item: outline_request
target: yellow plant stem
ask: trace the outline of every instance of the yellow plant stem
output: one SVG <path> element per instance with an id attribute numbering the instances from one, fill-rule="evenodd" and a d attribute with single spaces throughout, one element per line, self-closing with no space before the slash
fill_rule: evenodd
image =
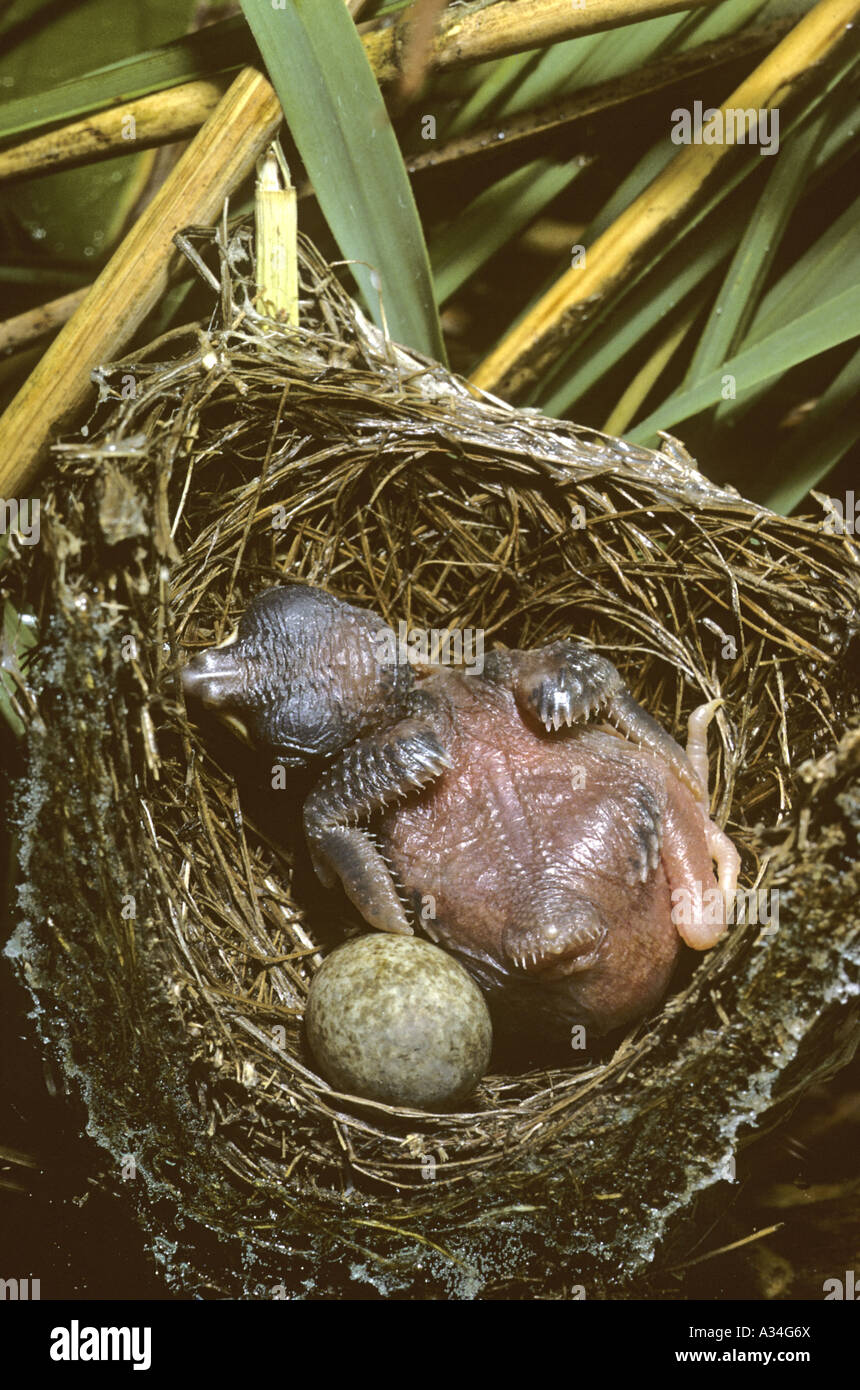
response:
<path id="1" fill-rule="evenodd" d="M 620 436 L 635 417 L 644 401 L 690 330 L 703 306 L 704 296 L 698 295 L 680 319 L 670 330 L 627 387 L 602 428 L 603 433 Z"/>
<path id="2" fill-rule="evenodd" d="M 593 0 L 579 7 L 570 0 L 509 0 L 470 14 L 455 8 L 441 17 L 425 57 L 429 69 L 457 67 L 677 11 L 714 5 L 716 0 Z M 216 76 L 211 79 L 182 84 L 165 91 L 141 97 L 25 141 L 0 154 L 0 181 L 72 166 L 187 137 L 209 117 L 230 79 Z M 375 23 L 361 28 L 363 41 L 376 77 L 383 86 L 402 79 L 402 60 L 411 54 L 409 11 L 398 22 L 381 28 Z"/>
<path id="3" fill-rule="evenodd" d="M 185 226 L 212 223 L 228 195 L 253 168 L 256 160 L 272 139 L 282 118 L 281 108 L 268 81 L 252 69 L 243 70 L 93 284 L 81 306 L 60 331 L 0 420 L 0 497 L 20 496 L 34 477 L 56 433 L 82 405 L 91 389 L 90 371 L 118 355 L 140 323 L 163 296 L 176 255 L 172 237 Z"/>
<path id="4" fill-rule="evenodd" d="M 531 137 L 539 131 L 547 131 L 669 86 L 684 76 L 695 75 L 760 48 L 773 46 L 792 24 L 782 20 L 760 29 L 752 29 L 713 44 L 706 44 L 669 60 L 662 58 L 625 77 L 599 84 L 567 99 L 504 122 L 505 145 Z M 21 350 L 32 341 L 60 327 L 69 318 L 86 292 L 86 287 L 0 324 L 0 356 Z M 481 154 L 491 146 L 495 152 L 500 146 L 498 124 L 479 128 L 427 152 L 405 157 L 407 170 L 412 173 Z M 304 179 L 296 191 L 297 200 L 310 195 L 313 191 L 309 181 Z M 67 159 L 68 146 L 45 166 L 56 167 L 72 160 Z M 91 161 L 101 153 L 90 144 L 86 158 Z M 108 144 L 104 158 L 118 152 Z M 148 140 L 138 124 L 138 139 Z M 561 247 L 556 243 L 553 255 L 561 255 Z M 73 127 L 65 127 L 62 133 L 66 136 Z M 578 238 L 569 236 L 566 246 Z M 47 152 L 51 147 L 49 138 L 45 143 Z"/>
<path id="5" fill-rule="evenodd" d="M 74 167 L 98 159 L 114 157 L 173 142 L 193 135 L 217 106 L 232 80 L 227 76 L 183 84 L 174 88 L 135 99 L 125 104 L 73 122 L 0 153 L 0 180 L 7 181 L 44 173 L 54 169 Z"/>
<path id="6" fill-rule="evenodd" d="M 66 322 L 82 303 L 89 291 L 90 286 L 84 286 L 22 313 L 0 323 L 0 357 L 9 356 L 30 346 L 34 343 L 54 332 Z"/>
<path id="7" fill-rule="evenodd" d="M 292 325 L 298 325 L 299 318 L 297 228 L 297 200 L 286 163 L 277 144 L 273 144 L 259 163 L 255 197 L 256 247 L 256 272 L 259 308 L 272 316 Z"/>
<path id="8" fill-rule="evenodd" d="M 682 79 L 713 72 L 720 65 L 734 62 L 759 50 L 772 48 L 792 26 L 791 21 L 780 20 L 761 28 L 749 29 L 716 42 L 699 46 L 681 54 L 663 55 L 631 72 L 582 89 L 569 97 L 555 98 L 542 106 L 506 119 L 501 130 L 498 121 L 471 129 L 423 152 L 405 157 L 407 168 L 411 173 L 508 147 L 518 142 L 581 120 L 675 85 Z"/>
<path id="9" fill-rule="evenodd" d="M 588 250 L 584 262 L 569 269 L 478 367 L 471 380 L 479 388 L 513 398 L 532 386 L 569 342 L 572 331 L 638 272 L 662 242 L 674 233 L 686 214 L 701 202 L 724 162 L 738 155 L 732 139 L 722 144 L 688 144 Z M 720 111 L 776 110 L 846 41 L 846 31 L 860 19 L 860 0 L 821 0 L 727 99 Z M 756 145 L 744 150 L 748 158 L 759 158 Z M 733 120 L 725 124 L 734 131 Z"/>
<path id="10" fill-rule="evenodd" d="M 437 70 L 467 65 L 549 45 L 560 40 L 614 28 L 669 13 L 705 7 L 715 7 L 715 0 L 584 0 L 578 4 L 571 0 L 501 0 L 494 4 L 472 11 L 453 6 L 445 10 L 437 24 L 427 57 L 428 68 Z M 413 20 L 409 7 L 395 23 L 385 26 L 371 25 L 361 33 L 372 66 L 381 85 L 401 77 L 401 54 L 409 48 L 408 39 Z"/>

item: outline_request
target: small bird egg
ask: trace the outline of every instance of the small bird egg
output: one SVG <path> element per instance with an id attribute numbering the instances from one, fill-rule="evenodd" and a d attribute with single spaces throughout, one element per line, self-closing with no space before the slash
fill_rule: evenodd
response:
<path id="1" fill-rule="evenodd" d="M 492 1043 L 492 1029 L 488 1009 L 480 989 L 454 958 L 422 939 L 380 933 L 362 936 L 336 949 L 324 962 L 311 983 L 305 1017 L 308 1042 L 324 1076 L 336 1089 L 393 1105 L 431 1110 L 446 1107 L 468 1096 L 488 1067 Z"/>

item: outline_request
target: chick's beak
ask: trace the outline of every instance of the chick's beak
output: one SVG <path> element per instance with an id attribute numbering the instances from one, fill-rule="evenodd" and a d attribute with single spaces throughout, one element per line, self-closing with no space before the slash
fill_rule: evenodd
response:
<path id="1" fill-rule="evenodd" d="M 215 707 L 224 705 L 240 693 L 242 682 L 242 673 L 233 647 L 207 649 L 197 655 L 180 670 L 180 678 L 184 694 L 188 697 L 199 700 L 206 706 Z"/>

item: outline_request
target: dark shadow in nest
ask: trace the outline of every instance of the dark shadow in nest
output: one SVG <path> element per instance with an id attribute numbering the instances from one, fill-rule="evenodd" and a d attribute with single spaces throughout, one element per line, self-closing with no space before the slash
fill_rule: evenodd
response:
<path id="1" fill-rule="evenodd" d="M 134 1145 L 151 1193 L 174 1194 L 186 1217 L 221 1231 L 230 1250 L 223 1287 L 241 1292 L 314 1254 L 320 1272 L 342 1251 L 332 1290 L 349 1285 L 350 1260 L 392 1292 L 412 1287 L 419 1257 L 438 1291 L 468 1296 L 505 1279 L 543 1290 L 577 1270 L 593 1295 L 649 1276 L 657 1249 L 683 1255 L 698 1197 L 728 1182 L 738 1144 L 851 1054 L 858 1034 L 845 1013 L 858 963 L 856 829 L 849 814 L 860 764 L 855 687 L 845 666 L 856 629 L 859 567 L 852 537 L 830 535 L 815 521 L 778 518 L 705 481 L 672 440 L 656 453 L 479 397 L 437 367 L 391 346 L 361 318 L 317 253 L 303 246 L 303 328 L 296 333 L 254 315 L 249 296 L 249 236 L 243 228 L 222 251 L 223 302 L 210 327 L 175 363 L 144 354 L 102 373 L 105 400 L 86 440 L 66 446 L 44 510 L 46 544 L 23 571 L 14 598 L 39 614 L 49 653 L 31 695 L 31 781 L 20 802 L 24 886 L 20 951 L 44 1002 L 43 1031 L 86 1080 L 94 1131 L 115 1155 Z M 781 890 L 779 932 L 740 925 L 702 961 L 685 960 L 661 1012 L 581 1065 L 488 1075 L 468 1109 L 442 1116 L 399 1110 L 335 1094 L 309 1064 L 300 1024 L 309 981 L 327 951 L 357 919 L 314 882 L 299 826 L 300 780 L 283 797 L 229 734 L 190 725 L 176 692 L 176 666 L 190 652 L 223 640 L 258 589 L 286 579 L 305 581 L 411 627 L 483 627 L 487 640 L 528 647 L 572 634 L 612 657 L 638 699 L 676 736 L 701 698 L 724 697 L 712 734 L 713 813 L 743 852 L 743 885 Z M 129 371 L 138 382 L 134 400 L 121 393 Z M 185 1289 L 194 1277 L 177 1267 L 172 1278 Z"/>

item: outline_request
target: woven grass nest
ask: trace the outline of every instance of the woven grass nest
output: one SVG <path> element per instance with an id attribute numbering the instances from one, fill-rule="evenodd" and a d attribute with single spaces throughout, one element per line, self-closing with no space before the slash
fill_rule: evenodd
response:
<path id="1" fill-rule="evenodd" d="M 252 233 L 244 223 L 212 236 L 222 287 L 212 320 L 103 370 L 99 404 L 87 432 L 61 446 L 43 497 L 42 538 L 5 577 L 13 599 L 36 614 L 41 636 L 19 697 L 29 725 L 30 771 L 18 797 L 22 876 L 14 954 L 39 1003 L 39 1027 L 83 1092 L 93 1133 L 117 1160 L 172 1289 L 235 1295 L 489 1297 L 641 1294 L 690 1248 L 698 1222 L 730 1200 L 737 1147 L 785 1113 L 807 1086 L 846 1062 L 857 1043 L 860 785 L 857 674 L 858 547 L 815 521 L 781 518 L 709 483 L 671 440 L 658 454 L 479 395 L 440 368 L 393 346 L 365 320 L 312 246 L 301 244 L 302 328 L 283 329 L 254 311 Z M 690 961 L 660 1013 L 594 1055 L 557 1069 L 487 1076 L 467 1109 L 433 1116 L 336 1095 L 316 1071 L 301 1032 L 309 982 L 328 949 L 363 926 L 346 901 L 315 883 L 300 832 L 301 777 L 294 798 L 270 791 L 269 769 L 224 730 L 189 723 L 176 681 L 179 662 L 226 636 L 255 592 L 286 579 L 306 581 L 382 613 L 388 623 L 484 628 L 486 641 L 526 647 L 573 634 L 613 657 L 638 697 L 677 737 L 694 705 L 719 695 L 714 814 L 743 852 L 743 886 L 779 890 L 779 930 L 737 924 L 715 951 Z"/>

